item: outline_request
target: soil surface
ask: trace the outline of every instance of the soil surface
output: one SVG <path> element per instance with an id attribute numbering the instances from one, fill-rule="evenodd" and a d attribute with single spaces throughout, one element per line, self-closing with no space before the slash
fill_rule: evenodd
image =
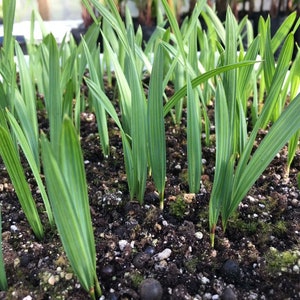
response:
<path id="1" fill-rule="evenodd" d="M 109 121 L 110 131 L 111 155 L 107 158 L 102 156 L 95 117 L 93 113 L 83 113 L 81 123 L 81 133 L 89 195 L 97 252 L 97 271 L 105 299 L 159 299 L 162 292 L 161 299 L 185 300 L 196 299 L 300 299 L 300 198 L 297 183 L 297 175 L 300 169 L 300 154 L 296 155 L 287 179 L 285 175 L 287 153 L 285 148 L 277 155 L 240 205 L 235 215 L 231 220 L 225 233 L 218 226 L 214 250 L 211 246 L 208 228 L 208 206 L 214 174 L 215 148 L 213 144 L 203 148 L 203 171 L 200 193 L 188 194 L 185 117 L 179 126 L 174 126 L 171 120 L 166 120 L 167 168 L 167 181 L 165 195 L 165 209 L 160 212 L 158 197 L 153 183 L 149 177 L 143 205 L 129 200 L 129 196 L 124 167 L 120 134 L 113 122 Z M 41 242 L 35 238 L 22 211 L 3 163 L 0 163 L 0 199 L 2 206 L 2 230 L 4 258 L 8 280 L 9 291 L 0 293 L 0 299 L 87 299 L 88 295 L 81 287 L 69 264 L 56 231 L 46 226 L 46 236 Z M 41 214 L 42 220 L 46 220 L 41 197 L 31 174 L 24 161 L 27 177 Z M 47 128 L 47 122 L 41 113 L 41 128 Z"/>

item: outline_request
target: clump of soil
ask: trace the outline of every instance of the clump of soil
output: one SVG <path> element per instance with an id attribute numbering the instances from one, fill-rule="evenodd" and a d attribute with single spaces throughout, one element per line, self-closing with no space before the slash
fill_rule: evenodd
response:
<path id="1" fill-rule="evenodd" d="M 300 267 L 300 258 L 299 237 L 300 198 L 297 186 L 297 175 L 300 169 L 300 157 L 298 153 L 292 165 L 289 177 L 285 178 L 286 148 L 281 151 L 253 187 L 228 225 L 227 231 L 223 233 L 221 227 L 217 227 L 217 233 L 214 250 L 211 248 L 208 227 L 208 205 L 213 179 L 215 149 L 213 145 L 203 147 L 203 172 L 200 192 L 194 195 L 188 193 L 186 149 L 186 136 L 184 122 L 179 126 L 175 126 L 168 120 L 166 136 L 167 150 L 167 179 L 164 211 L 159 210 L 159 200 L 153 184 L 149 178 L 145 195 L 144 205 L 129 200 L 129 196 L 124 168 L 121 141 L 118 131 L 110 120 L 111 156 L 104 158 L 99 145 L 96 120 L 93 114 L 86 113 L 82 115 L 81 132 L 91 210 L 97 253 L 97 271 L 105 299 L 159 299 L 162 292 L 161 299 L 300 299 L 299 271 Z M 2 206 L 3 249 L 9 288 L 8 292 L 1 292 L 0 299 L 87 299 L 87 294 L 81 287 L 71 269 L 55 229 L 46 228 L 45 240 L 39 241 L 35 238 L 21 209 L 7 174 L 5 167 L 1 162 L 0 167 L 0 198 Z M 26 174 L 43 220 L 47 222 L 40 195 L 28 168 Z"/>

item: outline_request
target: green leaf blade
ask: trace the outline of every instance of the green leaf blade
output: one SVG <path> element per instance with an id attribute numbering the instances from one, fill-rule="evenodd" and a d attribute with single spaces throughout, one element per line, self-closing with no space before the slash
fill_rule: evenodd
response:
<path id="1" fill-rule="evenodd" d="M 23 210 L 30 225 L 35 234 L 38 239 L 42 239 L 44 235 L 43 227 L 40 220 L 35 203 L 26 180 L 22 166 L 16 149 L 14 145 L 11 137 L 9 132 L 2 126 L 0 126 L 0 154 L 3 160 L 6 167 L 19 200 Z"/>
<path id="2" fill-rule="evenodd" d="M 194 193 L 198 193 L 200 189 L 201 172 L 202 166 L 202 162 L 201 131 L 201 114 L 199 103 L 199 101 L 196 97 L 196 92 L 192 88 L 190 80 L 188 78 L 187 103 L 187 149 L 188 171 L 188 176 L 189 188 L 190 192 Z"/>
<path id="3" fill-rule="evenodd" d="M 148 128 L 150 165 L 152 172 L 153 179 L 161 197 L 161 208 L 163 205 L 163 198 L 165 186 L 166 168 L 166 155 L 165 134 L 163 110 L 163 95 L 164 91 L 163 86 L 163 71 L 164 57 L 162 46 L 158 45 L 157 51 L 155 53 L 154 61 L 149 86 L 148 109 Z"/>
<path id="4" fill-rule="evenodd" d="M 290 104 L 273 125 L 266 136 L 264 138 L 248 164 L 244 166 L 243 172 L 239 173 L 239 177 L 235 176 L 235 188 L 234 188 L 232 204 L 229 210 L 233 212 L 251 187 L 266 168 L 278 152 L 300 127 L 300 121 L 299 117 L 300 109 L 300 93 Z M 242 160 L 240 163 L 244 163 Z"/>
<path id="5" fill-rule="evenodd" d="M 51 146 L 45 135 L 42 135 L 41 141 L 42 149 L 42 159 L 44 167 L 46 182 L 49 195 L 56 223 L 65 251 L 73 269 L 83 287 L 86 291 L 90 291 L 94 289 L 96 277 L 95 254 L 95 249 L 91 247 L 95 244 L 90 242 L 93 238 L 90 220 L 86 212 L 87 203 L 83 203 L 87 198 L 83 190 L 78 195 L 74 194 L 73 189 L 75 189 L 74 184 L 78 184 L 80 187 L 84 186 L 84 182 L 76 182 L 77 174 L 71 174 L 64 168 L 69 167 L 72 171 L 81 169 L 76 165 L 82 162 L 72 162 L 72 154 L 76 157 L 80 151 L 79 149 L 71 150 L 68 160 L 62 167 L 54 154 Z M 74 140 L 74 131 L 70 129 L 70 120 L 64 121 L 63 130 L 65 131 L 62 135 L 62 147 L 61 154 L 64 159 L 71 144 L 76 148 L 78 145 Z M 70 133 L 73 136 L 65 139 L 65 135 Z M 77 211 L 81 206 L 84 211 Z M 84 197 L 80 199 L 74 200 L 77 197 Z M 72 178 L 65 178 L 70 175 Z M 80 175 L 78 178 L 82 178 Z"/>

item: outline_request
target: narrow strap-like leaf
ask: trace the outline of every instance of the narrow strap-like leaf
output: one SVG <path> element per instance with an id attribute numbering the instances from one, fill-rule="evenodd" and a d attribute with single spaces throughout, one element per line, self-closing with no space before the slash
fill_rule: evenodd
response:
<path id="1" fill-rule="evenodd" d="M 82 205 L 74 203 L 74 197 L 82 197 L 82 191 L 79 195 L 73 194 L 72 185 L 75 181 L 73 178 L 68 180 L 64 177 L 67 175 L 66 171 L 62 171 L 60 167 L 59 162 L 56 158 L 59 155 L 54 155 L 51 145 L 44 134 L 41 136 L 42 158 L 48 192 L 52 207 L 57 227 L 67 256 L 73 269 L 84 289 L 88 291 L 94 287 L 95 281 L 95 257 L 94 259 L 95 249 L 91 248 L 91 243 L 86 241 L 94 237 L 88 237 L 86 228 L 91 225 L 90 220 L 85 218 L 87 212 L 78 212 L 77 209 Z M 78 201 L 85 201 L 86 197 L 84 195 L 84 199 L 78 199 Z M 72 153 L 70 153 L 69 161 L 72 160 Z M 75 178 L 77 174 L 69 174 Z M 82 187 L 82 183 L 77 183 Z M 66 149 L 64 144 L 62 147 Z M 85 206 L 87 204 L 81 203 Z M 73 171 L 76 169 L 73 167 Z"/>
<path id="2" fill-rule="evenodd" d="M 7 117 L 9 121 L 9 123 L 23 151 L 32 171 L 39 188 L 41 194 L 43 199 L 46 210 L 48 216 L 49 222 L 52 226 L 54 225 L 54 221 L 52 211 L 45 188 L 44 184 L 41 178 L 39 169 L 37 165 L 31 149 L 28 143 L 22 130 L 14 117 L 11 113 L 7 112 Z"/>
<path id="3" fill-rule="evenodd" d="M 188 79 L 187 102 L 187 149 L 188 171 L 188 176 L 189 188 L 190 192 L 194 193 L 198 193 L 200 188 L 201 172 L 202 166 L 201 132 L 201 125 L 200 104 L 200 100 L 197 101 L 196 95 L 198 95 L 196 91 L 192 89 L 191 83 L 189 77 Z"/>
<path id="4" fill-rule="evenodd" d="M 269 164 L 278 152 L 300 127 L 300 120 L 299 116 L 300 112 L 300 93 L 290 104 L 273 125 L 262 141 L 247 165 L 244 167 L 242 172 L 239 172 L 239 175 L 235 177 L 236 185 L 234 191 L 232 204 L 230 210 L 233 211 L 238 205 L 251 187 Z"/>
<path id="5" fill-rule="evenodd" d="M 37 210 L 36 206 L 27 182 L 24 173 L 17 151 L 14 145 L 11 137 L 9 132 L 2 126 L 0 126 L 0 153 L 6 167 L 15 190 L 23 210 L 30 225 L 34 233 L 38 239 L 42 239 L 44 235 L 43 228 Z"/>
<path id="6" fill-rule="evenodd" d="M 165 134 L 163 110 L 163 95 L 164 91 L 163 86 L 163 77 L 164 53 L 161 45 L 158 45 L 157 51 L 156 51 L 149 85 L 148 108 L 148 127 L 150 166 L 152 171 L 152 175 L 156 186 L 161 196 L 161 201 L 162 202 L 164 193 L 166 172 L 166 155 Z M 161 203 L 161 209 L 164 204 Z"/>

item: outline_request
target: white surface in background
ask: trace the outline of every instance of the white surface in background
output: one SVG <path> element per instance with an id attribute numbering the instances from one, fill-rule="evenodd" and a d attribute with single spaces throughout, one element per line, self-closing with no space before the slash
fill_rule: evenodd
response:
<path id="1" fill-rule="evenodd" d="M 50 15 L 50 20 L 64 20 L 79 19 L 81 16 L 81 3 L 80 5 L 81 0 L 48 0 Z M 30 20 L 31 14 L 33 9 L 37 9 L 37 0 L 16 0 L 16 9 L 15 22 L 19 22 L 27 20 Z"/>
<path id="2" fill-rule="evenodd" d="M 59 44 L 63 40 L 64 36 L 69 34 L 72 28 L 76 28 L 83 20 L 70 20 L 68 21 L 44 21 L 43 23 L 47 33 L 51 32 Z M 13 34 L 14 36 L 18 35 L 23 36 L 26 40 L 30 40 L 30 31 L 31 21 L 22 21 L 24 22 L 15 23 L 13 29 Z M 41 41 L 43 37 L 41 29 L 39 23 L 35 21 L 34 32 L 34 38 L 37 42 Z M 3 25 L 0 25 L 0 36 L 3 36 Z"/>

